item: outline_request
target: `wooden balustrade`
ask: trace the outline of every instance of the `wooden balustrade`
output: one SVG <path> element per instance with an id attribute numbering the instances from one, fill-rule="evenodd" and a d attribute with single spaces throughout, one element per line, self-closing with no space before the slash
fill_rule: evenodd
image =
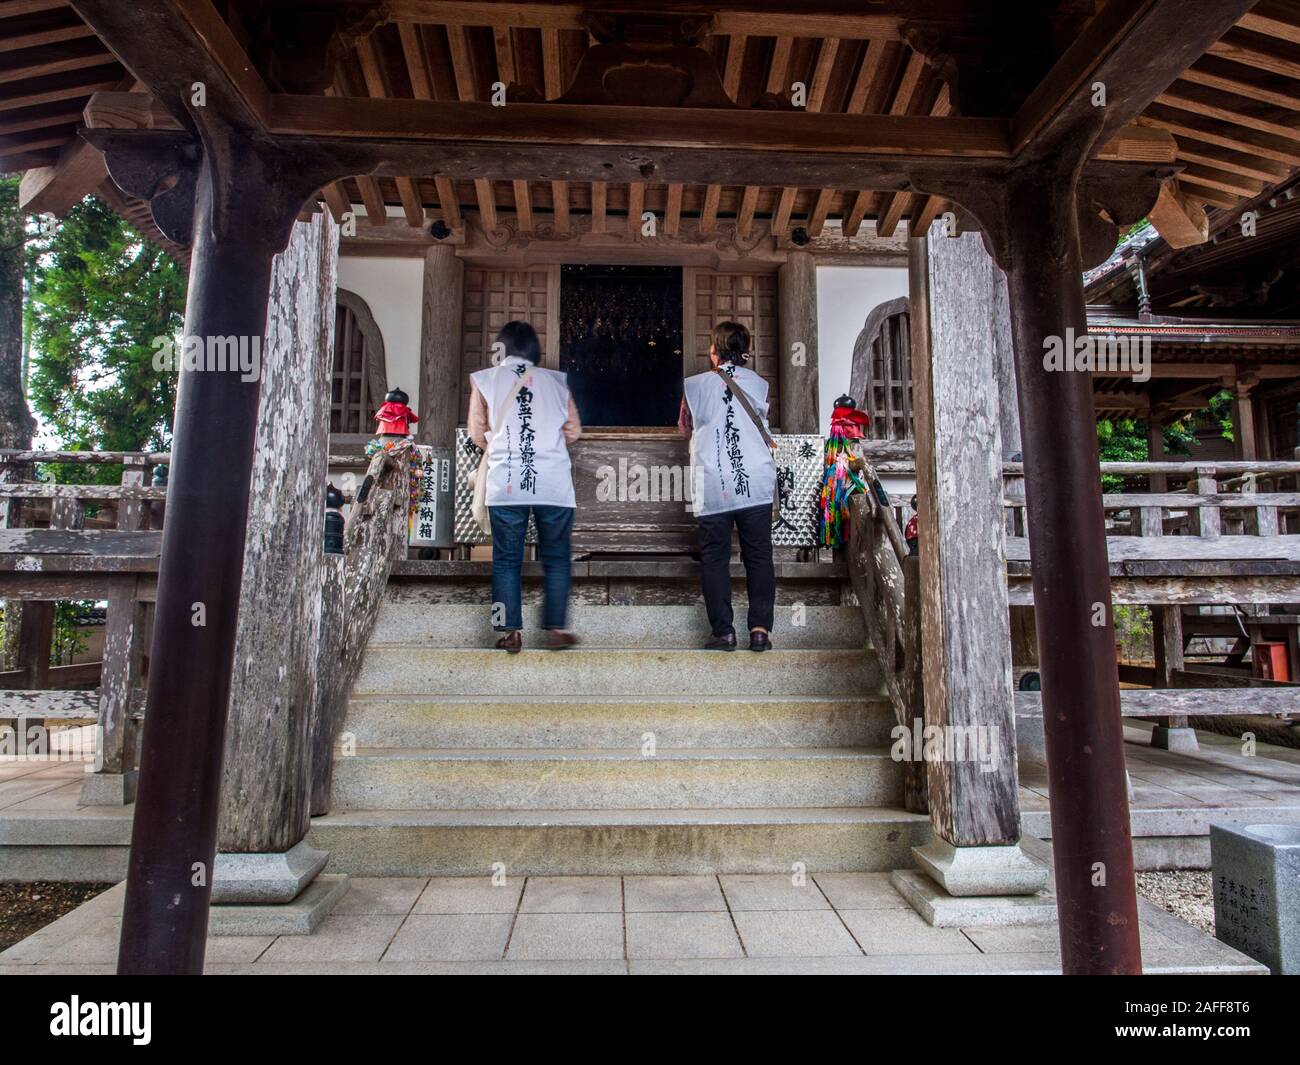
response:
<path id="1" fill-rule="evenodd" d="M 921 682 L 921 638 L 919 573 L 918 558 L 908 554 L 892 508 L 882 505 L 870 492 L 853 495 L 850 502 L 850 540 L 847 553 L 849 573 L 884 680 L 897 723 L 911 733 L 914 721 L 925 718 Z M 926 767 L 923 761 L 909 759 L 903 761 L 905 809 L 915 812 L 928 812 Z"/>

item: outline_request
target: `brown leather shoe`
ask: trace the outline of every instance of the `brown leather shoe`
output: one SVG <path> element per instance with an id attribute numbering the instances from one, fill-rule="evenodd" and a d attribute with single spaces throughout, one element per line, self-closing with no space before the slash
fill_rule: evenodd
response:
<path id="1" fill-rule="evenodd" d="M 549 650 L 560 650 L 572 647 L 578 644 L 581 640 L 574 633 L 563 630 L 549 630 L 548 641 Z"/>
<path id="2" fill-rule="evenodd" d="M 511 654 L 518 654 L 522 649 L 522 634 L 520 630 L 515 630 L 502 635 L 496 642 L 496 648 L 505 650 Z"/>
<path id="3" fill-rule="evenodd" d="M 710 635 L 704 645 L 704 649 L 717 651 L 732 652 L 736 651 L 737 643 L 735 633 L 729 633 L 724 635 Z"/>
<path id="4" fill-rule="evenodd" d="M 762 652 L 771 649 L 772 644 L 768 633 L 762 630 L 751 630 L 750 639 L 750 650 L 756 652 Z"/>

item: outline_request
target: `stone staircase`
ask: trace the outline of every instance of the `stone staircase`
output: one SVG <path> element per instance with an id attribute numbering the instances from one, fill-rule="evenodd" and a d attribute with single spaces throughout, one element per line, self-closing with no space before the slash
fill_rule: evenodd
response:
<path id="1" fill-rule="evenodd" d="M 702 607 L 684 604 L 575 603 L 570 621 L 585 643 L 563 653 L 527 649 L 517 657 L 484 648 L 491 638 L 483 605 L 393 598 L 384 604 L 355 685 L 335 767 L 332 812 L 313 821 L 311 842 L 332 852 L 331 871 L 368 875 L 478 875 L 502 862 L 512 875 L 606 874 L 788 871 L 798 862 L 811 870 L 883 870 L 911 866 L 910 847 L 928 836 L 928 820 L 901 809 L 899 768 L 888 755 L 892 718 L 857 606 L 802 606 L 804 625 L 791 626 L 783 609 L 771 653 L 697 651 L 706 633 Z M 535 606 L 527 611 L 525 637 L 539 636 Z"/>

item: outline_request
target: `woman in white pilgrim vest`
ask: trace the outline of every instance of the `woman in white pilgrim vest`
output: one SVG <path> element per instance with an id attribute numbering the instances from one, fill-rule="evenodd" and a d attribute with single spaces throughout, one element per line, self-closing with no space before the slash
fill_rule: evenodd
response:
<path id="1" fill-rule="evenodd" d="M 767 426 L 768 386 L 762 377 L 743 365 L 748 359 L 752 340 L 746 326 L 725 320 L 714 327 L 709 354 L 713 370 L 686 379 L 678 429 L 691 440 L 693 507 L 697 516 L 703 591 L 711 633 L 704 647 L 710 650 L 735 651 L 737 644 L 732 611 L 730 569 L 732 527 L 738 531 L 749 600 L 747 621 L 752 652 L 770 649 L 774 613 L 775 581 L 771 532 L 777 474 Z"/>
<path id="2" fill-rule="evenodd" d="M 488 456 L 486 499 L 492 527 L 492 623 L 501 635 L 495 646 L 515 654 L 523 648 L 520 577 L 529 513 L 533 513 L 539 537 L 538 555 L 543 567 L 543 627 L 549 631 L 548 646 L 554 650 L 574 645 L 578 639 L 565 628 L 571 580 L 571 531 L 576 506 L 568 446 L 581 436 L 580 419 L 563 373 L 539 367 L 541 353 L 536 331 L 526 322 L 512 321 L 503 326 L 497 338 L 500 363 L 471 375 L 472 386 L 468 418 L 468 435 Z"/>

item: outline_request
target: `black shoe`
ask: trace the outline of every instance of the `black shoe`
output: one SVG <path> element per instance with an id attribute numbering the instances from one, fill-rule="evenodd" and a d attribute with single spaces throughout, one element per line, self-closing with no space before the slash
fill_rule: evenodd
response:
<path id="1" fill-rule="evenodd" d="M 704 646 L 704 650 L 711 650 L 732 652 L 736 650 L 737 646 L 736 637 L 734 633 L 729 633 L 724 635 L 711 635 L 706 642 Z"/>
<path id="2" fill-rule="evenodd" d="M 750 635 L 750 650 L 756 652 L 761 652 L 771 649 L 772 646 L 769 634 L 760 630 L 753 630 Z"/>

